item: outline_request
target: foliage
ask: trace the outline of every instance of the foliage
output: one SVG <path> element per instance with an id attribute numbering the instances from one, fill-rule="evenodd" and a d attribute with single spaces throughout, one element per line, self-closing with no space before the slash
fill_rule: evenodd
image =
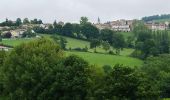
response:
<path id="1" fill-rule="evenodd" d="M 98 89 L 97 89 L 95 93 L 97 99 L 103 99 L 101 100 L 110 99 L 123 99 L 128 100 L 145 99 L 154 99 L 154 100 L 158 99 L 159 93 L 157 90 L 157 88 L 152 84 L 148 84 L 150 81 L 145 74 L 144 74 L 140 72 L 136 72 L 136 70 L 125 66 L 117 65 L 115 66 L 114 66 L 112 70 L 107 74 L 106 75 L 101 81 L 103 85 Z"/>
<path id="2" fill-rule="evenodd" d="M 19 18 L 17 18 L 16 21 L 16 25 L 19 26 L 22 24 L 22 20 Z"/>
<path id="3" fill-rule="evenodd" d="M 95 40 L 91 40 L 90 44 L 90 48 L 95 48 L 95 53 L 96 51 L 97 46 L 98 46 L 102 45 L 101 44 L 100 40 L 94 39 Z"/>
<path id="4" fill-rule="evenodd" d="M 169 19 L 170 18 L 170 14 L 164 14 L 160 15 L 156 15 L 145 17 L 142 18 L 142 20 L 146 22 L 149 21 L 157 20 L 164 19 Z"/>
<path id="5" fill-rule="evenodd" d="M 160 88 L 162 98 L 163 97 L 170 97 L 170 90 L 169 92 L 170 88 L 169 89 L 170 84 L 169 80 L 170 74 L 169 75 L 170 71 L 170 66 L 169 68 L 170 62 L 170 55 L 169 55 L 163 54 L 165 55 L 161 55 L 157 57 L 151 57 L 147 58 L 147 59 L 144 66 L 140 69 L 143 71 L 149 76 L 150 80 L 152 80 L 157 86 L 158 87 Z"/>
<path id="6" fill-rule="evenodd" d="M 28 38 L 35 37 L 36 35 L 37 34 L 31 31 L 33 30 L 29 29 L 23 33 L 22 36 L 23 38 L 27 37 Z"/>
<path id="7" fill-rule="evenodd" d="M 36 40 L 27 44 L 23 44 L 14 48 L 6 59 L 5 59 L 3 67 L 4 81 L 5 84 L 4 85 L 7 93 L 9 93 L 9 97 L 14 100 L 17 99 L 17 100 L 22 98 L 29 99 L 34 99 L 42 92 L 40 88 L 38 87 L 41 87 L 45 85 L 46 84 L 42 82 L 46 82 L 45 79 L 46 75 L 48 75 L 51 70 L 56 67 L 56 64 L 62 59 L 63 55 L 63 54 L 59 47 L 53 42 L 48 40 L 42 39 L 38 39 L 40 40 Z"/>
<path id="8" fill-rule="evenodd" d="M 110 45 L 107 41 L 103 41 L 102 44 L 103 49 L 107 52 L 110 48 Z"/>
<path id="9" fill-rule="evenodd" d="M 62 33 L 62 34 L 68 36 L 72 36 L 73 35 L 72 31 L 73 32 L 72 28 L 72 24 L 71 23 L 67 23 L 63 26 Z"/>
<path id="10" fill-rule="evenodd" d="M 88 20 L 88 18 L 86 17 L 81 17 L 80 23 L 81 25 L 85 25 L 89 23 Z"/>
<path id="11" fill-rule="evenodd" d="M 8 32 L 1 35 L 3 36 L 1 37 L 6 38 L 11 38 L 12 35 L 11 32 Z"/>
<path id="12" fill-rule="evenodd" d="M 90 40 L 91 39 L 95 39 L 99 37 L 99 29 L 91 24 L 90 23 L 83 25 L 81 28 L 81 32 L 85 37 L 86 35 L 86 38 Z"/>
<path id="13" fill-rule="evenodd" d="M 28 18 L 24 18 L 23 23 L 24 24 L 29 24 L 30 23 Z"/>

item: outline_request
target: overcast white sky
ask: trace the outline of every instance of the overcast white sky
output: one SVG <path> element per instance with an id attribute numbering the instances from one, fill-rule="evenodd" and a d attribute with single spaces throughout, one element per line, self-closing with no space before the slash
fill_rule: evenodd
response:
<path id="1" fill-rule="evenodd" d="M 52 22 L 56 19 L 57 21 L 72 22 L 78 22 L 81 16 L 87 16 L 92 22 L 96 22 L 98 17 L 100 17 L 101 21 L 104 22 L 119 19 L 127 19 L 140 18 L 144 16 L 158 14 L 169 14 L 170 12 L 170 0 L 0 0 L 0 21 L 6 20 L 4 19 L 6 18 L 11 19 L 13 20 L 19 17 L 22 18 L 28 17 L 29 18 L 39 18 L 46 22 Z"/>

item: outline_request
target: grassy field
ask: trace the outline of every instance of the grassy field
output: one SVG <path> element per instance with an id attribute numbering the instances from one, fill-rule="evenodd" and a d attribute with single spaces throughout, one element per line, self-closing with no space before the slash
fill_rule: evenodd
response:
<path id="1" fill-rule="evenodd" d="M 67 40 L 68 44 L 67 42 L 67 49 L 72 48 L 85 48 L 86 45 L 89 49 L 89 47 L 90 43 L 88 41 L 84 41 L 77 39 L 72 38 L 63 36 L 61 36 Z M 51 35 L 40 35 L 50 39 Z M 57 36 L 59 37 L 61 37 L 59 36 L 58 34 Z"/>
<path id="2" fill-rule="evenodd" d="M 112 66 L 116 64 L 122 64 L 128 66 L 134 67 L 135 66 L 140 66 L 144 63 L 140 60 L 135 58 L 124 56 L 118 56 L 114 55 L 102 54 L 91 53 L 85 52 L 73 52 L 67 51 L 66 53 L 67 55 L 71 55 L 72 54 L 77 55 L 81 57 L 87 61 L 91 64 L 97 65 L 99 66 L 108 65 L 112 65 Z"/>
<path id="3" fill-rule="evenodd" d="M 3 39 L 1 43 L 0 41 L 0 43 L 6 44 L 4 45 L 15 46 L 20 45 L 22 43 L 26 43 L 35 39 Z"/>
<path id="4" fill-rule="evenodd" d="M 120 34 L 122 34 L 126 40 L 128 37 L 133 37 L 134 35 L 134 33 L 130 32 L 120 32 Z"/>

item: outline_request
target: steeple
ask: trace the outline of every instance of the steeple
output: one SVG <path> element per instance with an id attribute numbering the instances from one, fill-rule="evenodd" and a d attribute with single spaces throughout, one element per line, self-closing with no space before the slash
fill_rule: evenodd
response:
<path id="1" fill-rule="evenodd" d="M 102 23 L 100 22 L 100 18 L 98 16 L 98 24 Z"/>

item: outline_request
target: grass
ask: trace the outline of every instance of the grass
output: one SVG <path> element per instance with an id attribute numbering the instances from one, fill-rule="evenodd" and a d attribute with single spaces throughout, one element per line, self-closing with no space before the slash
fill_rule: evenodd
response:
<path id="1" fill-rule="evenodd" d="M 14 47 L 23 43 L 26 43 L 33 40 L 34 39 L 3 39 L 2 42 L 0 42 L 1 43 L 3 43 L 5 45 L 14 46 Z"/>
<path id="2" fill-rule="evenodd" d="M 120 34 L 122 34 L 126 40 L 128 37 L 133 37 L 134 35 L 134 33 L 132 32 L 120 32 Z"/>
<path id="3" fill-rule="evenodd" d="M 67 51 L 66 53 L 67 57 L 68 55 L 72 55 L 73 54 L 78 56 L 81 57 L 87 61 L 91 64 L 98 65 L 98 66 L 109 65 L 114 66 L 112 65 L 118 64 L 122 64 L 128 66 L 134 67 L 135 66 L 140 66 L 144 63 L 140 60 L 135 58 L 124 56 L 118 56 L 114 55 L 102 54 L 93 53 L 85 52 L 73 52 Z"/>
<path id="4" fill-rule="evenodd" d="M 65 38 L 66 39 L 68 43 L 67 44 L 67 49 L 72 48 L 85 48 L 86 45 L 89 49 L 89 47 L 90 43 L 87 41 L 85 41 L 81 40 L 68 37 L 62 36 L 61 37 Z M 51 37 L 51 35 L 43 34 L 42 36 L 49 38 Z M 60 36 L 60 35 L 56 35 L 59 36 L 60 38 Z"/>

